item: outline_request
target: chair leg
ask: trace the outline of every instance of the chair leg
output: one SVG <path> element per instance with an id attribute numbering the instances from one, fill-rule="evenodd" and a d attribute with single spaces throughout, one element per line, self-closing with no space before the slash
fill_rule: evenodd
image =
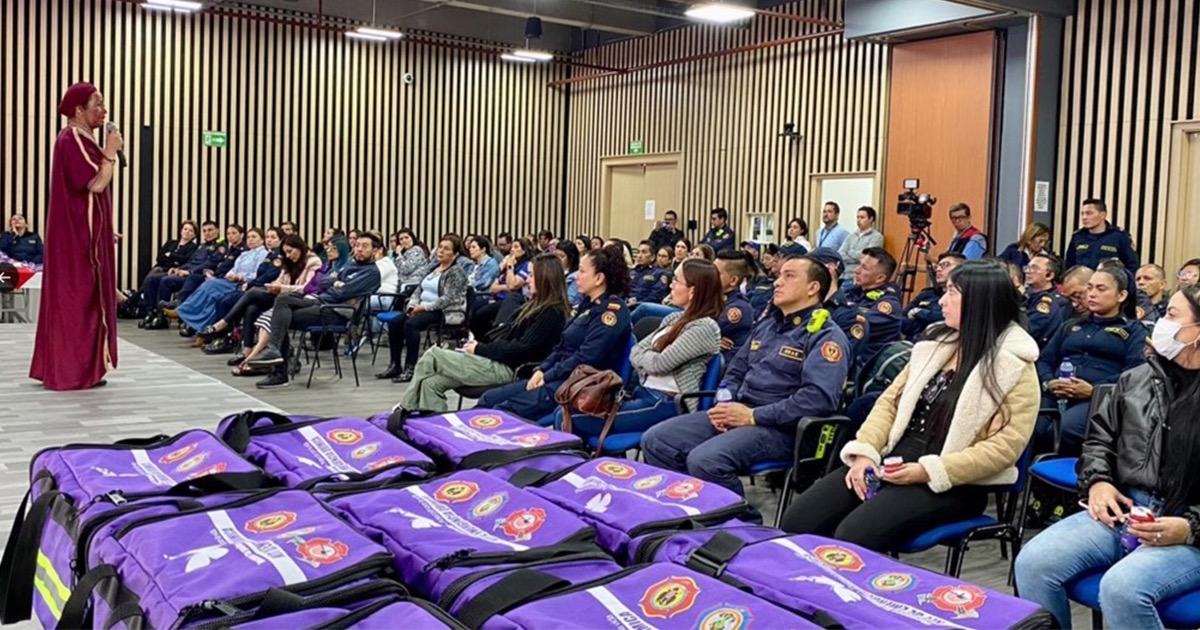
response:
<path id="1" fill-rule="evenodd" d="M 319 362 L 319 361 L 314 360 L 310 362 L 310 373 L 306 385 L 306 389 L 311 388 L 311 385 L 315 371 Z M 319 357 L 319 353 L 316 353 L 316 356 Z"/>
<path id="2" fill-rule="evenodd" d="M 1092 609 L 1092 625 L 1095 630 L 1102 630 L 1104 627 L 1103 615 L 1101 609 Z"/>
<path id="3" fill-rule="evenodd" d="M 792 486 L 793 470 L 789 468 L 786 472 L 784 483 L 781 490 L 781 494 L 777 509 L 777 512 L 773 524 L 774 528 L 779 529 L 780 527 L 783 515 L 790 503 L 792 492 Z"/>

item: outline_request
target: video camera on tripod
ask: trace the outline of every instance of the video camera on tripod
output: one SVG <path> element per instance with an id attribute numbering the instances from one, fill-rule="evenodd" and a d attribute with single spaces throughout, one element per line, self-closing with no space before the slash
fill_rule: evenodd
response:
<path id="1" fill-rule="evenodd" d="M 911 231 L 916 234 L 927 231 L 931 224 L 933 207 L 937 201 L 936 197 L 925 193 L 917 194 L 917 190 L 920 186 L 919 178 L 904 179 L 904 191 L 898 196 L 897 213 L 908 217 Z"/>

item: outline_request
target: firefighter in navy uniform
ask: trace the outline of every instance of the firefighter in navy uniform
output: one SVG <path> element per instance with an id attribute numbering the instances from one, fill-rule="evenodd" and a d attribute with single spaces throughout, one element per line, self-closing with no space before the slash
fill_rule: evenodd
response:
<path id="1" fill-rule="evenodd" d="M 720 346 L 723 359 L 726 365 L 730 364 L 738 351 L 744 345 L 752 330 L 755 322 L 752 306 L 740 290 L 735 289 L 725 293 L 725 305 L 718 322 L 721 335 Z"/>
<path id="2" fill-rule="evenodd" d="M 901 308 L 898 289 L 895 284 L 889 282 L 896 269 L 897 262 L 884 248 L 868 248 L 863 251 L 859 268 L 855 271 L 854 284 L 845 295 L 848 305 L 856 308 L 868 319 L 870 331 L 862 354 L 856 356 L 856 367 L 862 367 L 878 352 L 891 343 L 901 339 Z"/>
<path id="3" fill-rule="evenodd" d="M 945 292 L 945 287 L 951 271 L 967 259 L 958 252 L 946 252 L 938 256 L 935 272 L 935 285 L 927 287 L 910 300 L 903 312 L 902 333 L 907 340 L 915 342 L 920 338 L 928 326 L 944 321 L 940 300 Z"/>
<path id="4" fill-rule="evenodd" d="M 172 310 L 185 301 L 209 277 L 222 278 L 232 269 L 238 257 L 246 251 L 244 236 L 244 228 L 237 224 L 231 224 L 226 228 L 225 253 L 222 259 L 213 270 L 198 274 L 193 274 L 186 277 L 182 287 L 176 292 L 170 302 L 162 304 L 161 307 L 166 310 Z"/>
<path id="5" fill-rule="evenodd" d="M 851 352 L 849 359 L 850 365 L 854 367 L 860 355 L 865 354 L 870 325 L 866 317 L 856 308 L 849 305 L 839 283 L 834 282 L 822 306 L 831 313 L 831 318 L 839 327 L 847 337 Z M 807 255 L 825 266 L 833 278 L 840 278 L 845 269 L 840 253 L 832 248 L 823 247 L 815 249 Z"/>
<path id="6" fill-rule="evenodd" d="M 213 221 L 206 221 L 201 228 L 203 241 L 183 264 L 170 270 L 166 274 L 155 277 L 148 277 L 143 289 L 142 302 L 143 309 L 150 313 L 143 321 L 142 327 L 153 330 L 167 329 L 169 324 L 160 304 L 181 288 L 188 277 L 197 274 L 203 277 L 205 270 L 215 269 L 225 256 L 226 248 L 219 234 L 218 226 Z"/>
<path id="7" fill-rule="evenodd" d="M 1069 300 L 1058 292 L 1056 285 L 1059 281 L 1062 273 L 1061 263 L 1054 255 L 1040 254 L 1032 257 L 1025 269 L 1026 287 L 1024 309 L 1029 322 L 1029 333 L 1043 350 L 1049 341 L 1059 330 L 1065 321 L 1076 317 L 1075 311 Z"/>
<path id="8" fill-rule="evenodd" d="M 1133 248 L 1130 235 L 1107 221 L 1107 208 L 1105 203 L 1098 199 L 1085 199 L 1080 210 L 1080 228 L 1072 236 L 1065 254 L 1065 267 L 1069 269 L 1079 264 L 1096 270 L 1101 260 L 1113 257 L 1118 258 L 1131 274 L 1136 274 L 1139 266 L 1139 255 Z"/>
<path id="9" fill-rule="evenodd" d="M 715 208 L 710 215 L 710 228 L 700 242 L 702 244 L 708 244 L 717 254 L 723 250 L 735 248 L 737 242 L 735 233 L 728 225 L 728 211 L 723 208 Z"/>
<path id="10" fill-rule="evenodd" d="M 1121 316 L 1122 303 L 1129 299 L 1130 283 L 1124 269 L 1096 271 L 1091 278 L 1086 299 L 1089 313 L 1081 318 L 1068 321 L 1042 350 L 1037 366 L 1043 390 L 1042 408 L 1054 408 L 1060 399 L 1067 402 L 1061 421 L 1061 443 L 1059 454 L 1072 457 L 1079 454 L 1088 421 L 1087 413 L 1094 386 L 1115 383 L 1122 372 L 1144 363 L 1148 332 L 1140 321 Z M 1048 419 L 1041 417 L 1035 434 L 1042 448 L 1053 439 L 1052 425 Z M 1075 379 L 1060 379 L 1060 367 L 1064 360 L 1070 360 L 1075 370 Z"/>
<path id="11" fill-rule="evenodd" d="M 14 214 L 10 219 L 9 224 L 10 230 L 0 233 L 0 252 L 13 260 L 33 264 L 43 264 L 44 245 L 41 236 L 29 230 L 24 215 Z"/>
<path id="12" fill-rule="evenodd" d="M 230 293 L 222 297 L 217 303 L 216 310 L 223 317 L 228 314 L 247 291 L 251 289 L 263 287 L 277 280 L 283 269 L 283 261 L 281 247 L 268 248 L 267 255 L 257 269 L 254 279 L 244 285 L 243 291 Z M 223 354 L 231 352 L 237 348 L 237 342 L 231 334 L 223 334 L 210 340 L 203 346 L 202 351 L 206 354 Z M 275 243 L 279 242 L 273 230 L 268 230 L 267 240 Z"/>
<path id="13" fill-rule="evenodd" d="M 746 474 L 755 463 L 792 460 L 795 426 L 802 417 L 830 414 L 838 409 L 849 368 L 848 345 L 844 334 L 820 305 L 833 280 L 822 263 L 806 256 L 785 260 L 776 287 L 774 304 L 762 321 L 756 324 L 747 344 L 739 350 L 720 384 L 732 394 L 732 402 L 716 404 L 711 410 L 678 416 L 654 426 L 643 435 L 642 447 L 646 462 L 665 469 L 684 471 L 698 478 L 744 494 L 739 475 Z"/>
<path id="14" fill-rule="evenodd" d="M 638 247 L 636 265 L 630 271 L 631 296 L 628 302 L 632 305 L 641 303 L 652 304 L 660 304 L 669 292 L 673 275 L 671 271 L 657 267 L 654 263 L 654 252 L 652 244 L 649 240 L 642 240 Z"/>

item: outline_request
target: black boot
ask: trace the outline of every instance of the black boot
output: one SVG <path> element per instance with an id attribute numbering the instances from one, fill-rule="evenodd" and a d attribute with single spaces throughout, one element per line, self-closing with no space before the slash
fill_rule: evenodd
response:
<path id="1" fill-rule="evenodd" d="M 392 379 L 400 375 L 402 371 L 400 366 L 394 364 L 390 364 L 385 371 L 375 374 L 375 378 L 380 379 Z"/>

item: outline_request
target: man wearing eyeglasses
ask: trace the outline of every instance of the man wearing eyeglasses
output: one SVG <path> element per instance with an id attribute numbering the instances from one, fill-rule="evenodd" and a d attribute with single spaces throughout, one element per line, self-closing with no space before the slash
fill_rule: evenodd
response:
<path id="1" fill-rule="evenodd" d="M 1038 255 L 1033 257 L 1024 269 L 1027 288 L 1025 302 L 1025 310 L 1030 323 L 1029 332 L 1041 348 L 1045 346 L 1062 325 L 1065 318 L 1075 316 L 1070 302 L 1057 291 L 1056 286 L 1062 271 L 1060 262 L 1057 258 L 1047 255 Z"/>
<path id="2" fill-rule="evenodd" d="M 1200 282 L 1200 258 L 1196 258 L 1185 262 L 1177 274 L 1177 289 L 1194 286 Z"/>
<path id="3" fill-rule="evenodd" d="M 915 343 L 930 325 L 944 321 L 940 300 L 945 292 L 945 288 L 951 272 L 967 259 L 961 254 L 956 252 L 945 252 L 938 256 L 935 272 L 935 285 L 927 287 L 910 300 L 904 312 L 901 325 L 904 338 Z"/>
<path id="4" fill-rule="evenodd" d="M 952 205 L 949 211 L 949 217 L 955 229 L 956 233 L 949 246 L 949 251 L 961 254 L 968 260 L 981 259 L 987 252 L 987 236 L 972 225 L 970 207 L 965 203 L 960 202 Z"/>

